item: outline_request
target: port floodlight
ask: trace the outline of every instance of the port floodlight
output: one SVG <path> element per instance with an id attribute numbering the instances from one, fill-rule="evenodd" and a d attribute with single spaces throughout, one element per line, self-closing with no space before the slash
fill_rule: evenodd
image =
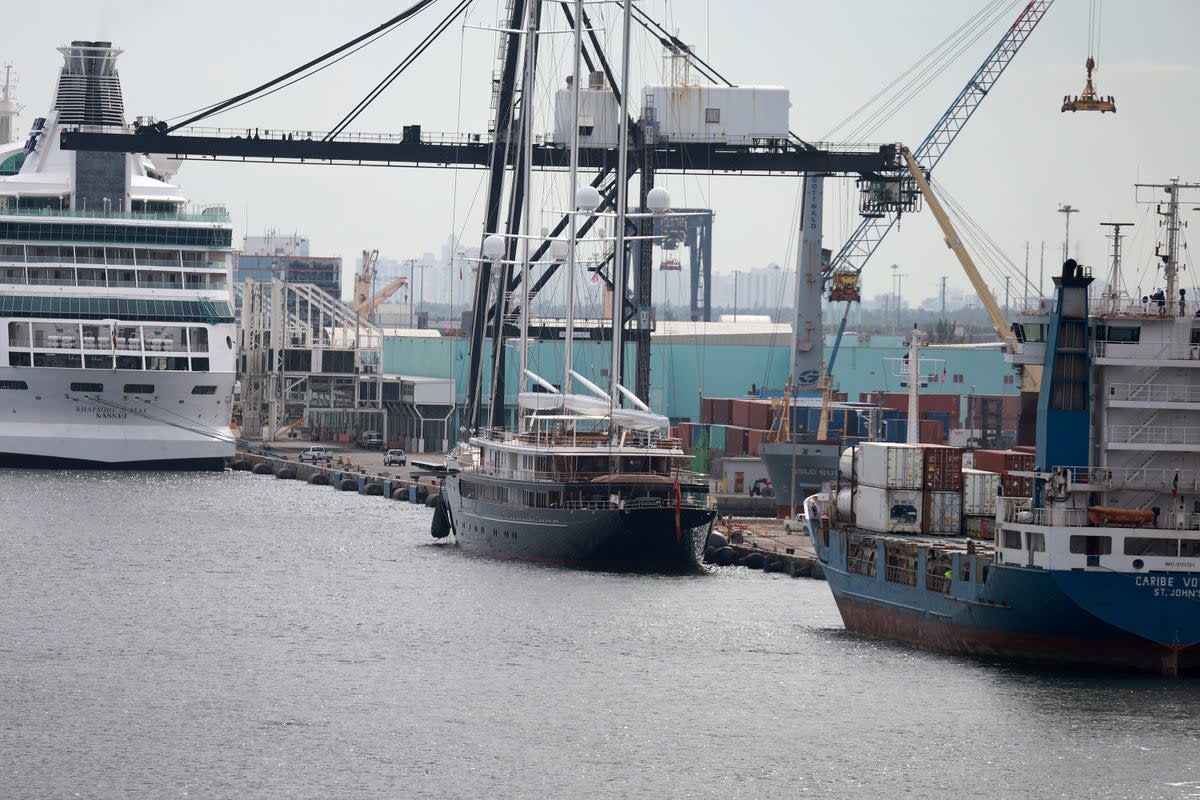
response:
<path id="1" fill-rule="evenodd" d="M 577 210 L 592 212 L 599 208 L 602 200 L 600 193 L 595 187 L 588 185 L 578 189 L 575 195 L 575 205 Z"/>
<path id="2" fill-rule="evenodd" d="M 482 254 L 485 259 L 490 260 L 499 260 L 505 255 L 506 249 L 503 237 L 497 234 L 492 234 L 485 237 L 482 247 Z"/>
<path id="3" fill-rule="evenodd" d="M 566 260 L 570 252 L 570 241 L 557 237 L 552 239 L 549 248 L 551 257 L 556 261 L 560 262 Z"/>
<path id="4" fill-rule="evenodd" d="M 671 199 L 668 190 L 662 187 L 653 187 L 647 194 L 647 207 L 653 213 L 662 213 L 667 211 L 670 207 Z"/>

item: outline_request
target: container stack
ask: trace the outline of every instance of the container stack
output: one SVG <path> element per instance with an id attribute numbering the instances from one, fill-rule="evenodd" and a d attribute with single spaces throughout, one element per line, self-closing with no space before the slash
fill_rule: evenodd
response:
<path id="1" fill-rule="evenodd" d="M 974 538 L 994 540 L 995 526 L 996 500 L 1001 477 L 998 473 L 977 469 L 964 469 L 962 473 L 963 481 L 962 502 L 964 535 Z"/>
<path id="2" fill-rule="evenodd" d="M 922 517 L 924 509 L 924 453 L 922 447 L 886 442 L 864 442 L 855 452 L 855 469 L 857 484 L 854 494 L 854 516 L 858 527 L 873 531 L 915 533 L 922 532 Z"/>
<path id="3" fill-rule="evenodd" d="M 1035 468 L 1036 457 L 1033 453 L 1015 450 L 975 450 L 974 455 L 974 468 L 999 474 L 1003 494 L 1008 497 L 1032 497 L 1033 478 L 1013 475 L 1012 472 L 1032 472 Z"/>
<path id="4" fill-rule="evenodd" d="M 963 480 L 962 449 L 939 445 L 922 445 L 924 505 L 923 520 L 923 533 L 940 535 L 961 535 L 962 529 Z"/>

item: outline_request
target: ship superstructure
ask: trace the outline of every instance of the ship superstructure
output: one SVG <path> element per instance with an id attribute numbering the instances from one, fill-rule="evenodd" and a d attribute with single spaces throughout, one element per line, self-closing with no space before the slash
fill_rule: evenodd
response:
<path id="1" fill-rule="evenodd" d="M 223 207 L 192 208 L 170 178 L 171 163 L 154 163 L 142 155 L 61 150 L 58 132 L 66 127 L 97 131 L 125 131 L 123 101 L 115 60 L 122 51 L 103 41 L 76 41 L 59 49 L 65 60 L 52 109 L 34 122 L 27 142 L 0 150 L 0 410 L 0 462 L 6 465 L 159 468 L 220 468 L 235 446 L 230 424 L 235 367 L 230 218 Z"/>

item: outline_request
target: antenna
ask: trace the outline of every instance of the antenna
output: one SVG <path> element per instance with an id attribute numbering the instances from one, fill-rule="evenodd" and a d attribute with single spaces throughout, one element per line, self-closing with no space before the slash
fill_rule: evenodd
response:
<path id="1" fill-rule="evenodd" d="M 1121 258 L 1121 243 L 1124 236 L 1121 231 L 1123 227 L 1132 227 L 1135 223 L 1113 222 L 1101 222 L 1102 226 L 1114 228 L 1111 236 L 1105 237 L 1112 240 L 1113 244 L 1111 269 L 1106 290 L 1102 298 L 1108 301 L 1110 311 L 1115 312 L 1119 311 L 1120 299 L 1124 293 L 1120 286 L 1121 272 L 1120 268 Z"/>
<path id="2" fill-rule="evenodd" d="M 1065 214 L 1065 233 L 1063 247 L 1063 257 L 1062 259 L 1065 264 L 1069 257 L 1069 235 L 1070 215 L 1079 211 L 1079 209 L 1073 207 L 1069 204 L 1060 204 L 1057 212 Z"/>

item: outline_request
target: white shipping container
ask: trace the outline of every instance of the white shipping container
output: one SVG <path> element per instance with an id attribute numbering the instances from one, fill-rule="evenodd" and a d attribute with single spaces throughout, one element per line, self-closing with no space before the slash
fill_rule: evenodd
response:
<path id="1" fill-rule="evenodd" d="M 779 86 L 647 85 L 644 91 L 644 120 L 655 120 L 659 137 L 674 141 L 720 142 L 734 144 L 752 144 L 755 139 L 784 139 L 788 138 L 790 103 L 788 88 Z"/>
<path id="2" fill-rule="evenodd" d="M 862 529 L 880 532 L 920 533 L 923 501 L 923 491 L 907 489 L 887 489 L 860 484 L 855 491 L 854 500 L 855 524 Z"/>
<path id="3" fill-rule="evenodd" d="M 1000 478 L 999 473 L 974 469 L 963 469 L 963 511 L 964 515 L 977 516 L 994 515 L 996 510 L 996 500 Z"/>
<path id="4" fill-rule="evenodd" d="M 859 483 L 880 488 L 899 489 L 921 489 L 923 485 L 924 458 L 923 449 L 918 446 L 885 442 L 863 442 L 857 465 L 857 478 Z"/>
<path id="5" fill-rule="evenodd" d="M 925 494 L 925 507 L 923 517 L 924 532 L 928 534 L 951 535 L 960 535 L 962 526 L 962 496 L 959 492 L 947 491 L 930 491 Z"/>

